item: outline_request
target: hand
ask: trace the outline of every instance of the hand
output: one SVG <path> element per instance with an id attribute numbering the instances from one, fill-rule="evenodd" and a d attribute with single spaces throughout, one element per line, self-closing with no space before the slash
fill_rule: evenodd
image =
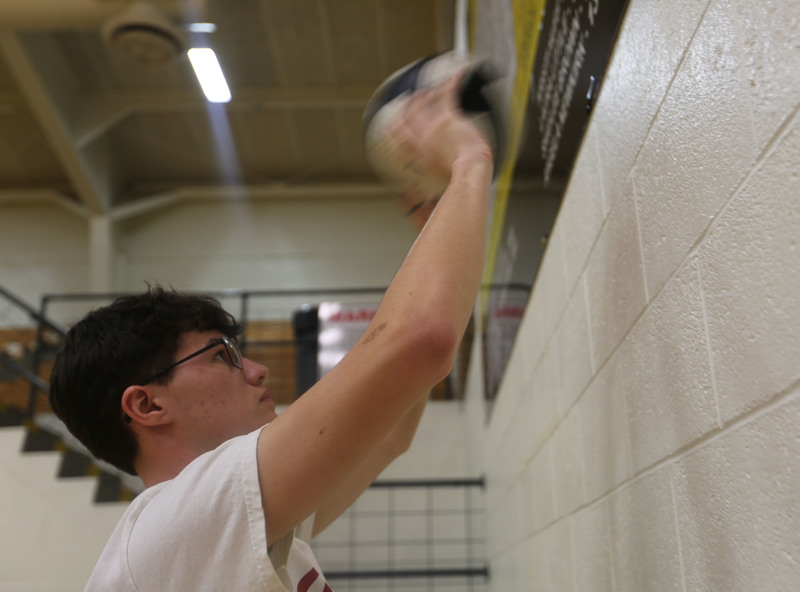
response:
<path id="1" fill-rule="evenodd" d="M 462 157 L 480 157 L 492 162 L 492 151 L 485 137 L 462 111 L 458 103 L 458 93 L 464 74 L 463 70 L 437 86 L 418 90 L 408 99 L 403 112 L 396 120 L 388 132 L 407 166 L 421 179 L 442 179 L 445 185 L 449 180 L 453 162 Z"/>

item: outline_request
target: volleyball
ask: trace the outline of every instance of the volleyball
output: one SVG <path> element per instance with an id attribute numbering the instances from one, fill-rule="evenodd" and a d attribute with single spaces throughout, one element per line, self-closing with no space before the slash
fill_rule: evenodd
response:
<path id="1" fill-rule="evenodd" d="M 405 104 L 415 91 L 440 84 L 464 68 L 465 72 L 459 93 L 460 107 L 487 140 L 493 151 L 495 176 L 499 170 L 504 156 L 506 124 L 494 73 L 484 62 L 466 59 L 453 52 L 445 52 L 420 59 L 399 70 L 386 79 L 378 88 L 369 100 L 363 114 L 364 139 L 367 158 L 372 169 L 380 180 L 395 191 L 402 192 L 412 188 L 428 197 L 437 197 L 441 195 L 449 182 L 448 178 L 435 178 L 422 176 L 397 152 L 396 147 L 386 140 L 386 133 L 393 121 L 401 114 Z"/>

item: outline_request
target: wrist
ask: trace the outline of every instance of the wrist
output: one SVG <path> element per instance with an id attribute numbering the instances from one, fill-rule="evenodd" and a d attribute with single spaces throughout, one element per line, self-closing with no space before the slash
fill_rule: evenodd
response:
<path id="1" fill-rule="evenodd" d="M 461 172 L 472 171 L 482 171 L 486 173 L 491 177 L 493 173 L 494 164 L 492 155 L 490 150 L 486 149 L 477 149 L 465 152 L 459 155 L 452 163 L 452 174 L 457 174 Z"/>

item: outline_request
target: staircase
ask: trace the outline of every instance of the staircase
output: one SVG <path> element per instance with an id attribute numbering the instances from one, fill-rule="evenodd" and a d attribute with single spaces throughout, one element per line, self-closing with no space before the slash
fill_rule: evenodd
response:
<path id="1" fill-rule="evenodd" d="M 60 451 L 23 451 L 26 443 L 39 437 L 23 426 L 0 426 L 0 533 L 0 590 L 44 590 L 53 591 L 82 590 L 107 539 L 127 506 L 124 502 L 95 504 L 91 501 L 97 486 L 97 477 L 82 477 L 55 479 L 62 465 L 63 455 Z"/>
<path id="2" fill-rule="evenodd" d="M 22 430 L 19 444 L 13 451 L 22 454 L 21 458 L 43 458 L 41 453 L 49 453 L 55 466 L 51 475 L 74 483 L 78 477 L 91 486 L 87 498 L 95 503 L 128 502 L 144 488 L 141 481 L 93 458 L 89 452 L 71 435 L 63 424 L 51 411 L 47 402 L 47 380 L 54 352 L 65 330 L 57 323 L 43 317 L 32 307 L 4 289 L 0 287 L 0 310 L 4 313 L 0 318 L 0 428 L 16 427 Z M 20 321 L 34 321 L 37 326 L 19 326 Z"/>

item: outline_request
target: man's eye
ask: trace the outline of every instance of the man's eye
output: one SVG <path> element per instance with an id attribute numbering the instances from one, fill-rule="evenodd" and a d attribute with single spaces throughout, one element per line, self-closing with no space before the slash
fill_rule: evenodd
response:
<path id="1" fill-rule="evenodd" d="M 218 358 L 227 363 L 229 363 L 229 361 L 228 357 L 225 352 L 224 348 L 216 352 L 215 357 L 216 358 Z"/>

